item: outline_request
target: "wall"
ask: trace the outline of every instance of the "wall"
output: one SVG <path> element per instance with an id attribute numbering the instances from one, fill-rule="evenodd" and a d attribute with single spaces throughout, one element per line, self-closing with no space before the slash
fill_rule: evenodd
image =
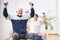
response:
<path id="1" fill-rule="evenodd" d="M 58 0 L 58 34 L 60 34 L 60 0 Z"/>

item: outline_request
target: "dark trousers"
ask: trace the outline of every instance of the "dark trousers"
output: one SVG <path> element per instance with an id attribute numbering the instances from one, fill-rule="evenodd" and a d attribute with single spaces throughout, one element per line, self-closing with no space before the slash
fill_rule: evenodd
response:
<path id="1" fill-rule="evenodd" d="M 42 37 L 43 36 L 40 36 L 36 35 L 35 40 L 43 40 Z"/>
<path id="2" fill-rule="evenodd" d="M 19 34 L 15 32 L 14 34 L 13 32 L 13 37 L 12 35 L 13 40 L 17 40 L 24 39 L 26 40 L 25 35 L 26 37 L 26 33 Z"/>
<path id="3" fill-rule="evenodd" d="M 28 39 L 35 40 L 35 35 L 32 33 L 24 33 L 20 34 L 16 33 L 13 33 L 13 40 L 18 40 L 22 39 L 27 40 Z"/>

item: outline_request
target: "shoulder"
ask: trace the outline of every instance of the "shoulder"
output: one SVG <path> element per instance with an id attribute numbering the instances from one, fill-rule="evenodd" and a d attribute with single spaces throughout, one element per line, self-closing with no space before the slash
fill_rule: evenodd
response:
<path id="1" fill-rule="evenodd" d="M 33 21 L 34 20 L 33 17 L 28 20 L 29 21 Z"/>
<path id="2" fill-rule="evenodd" d="M 34 20 L 33 16 L 32 18 L 28 19 L 30 20 Z"/>
<path id="3" fill-rule="evenodd" d="M 30 15 L 28 14 L 23 14 L 22 18 L 23 16 L 23 19 L 29 19 L 30 17 Z"/>
<path id="4" fill-rule="evenodd" d="M 17 20 L 18 19 L 19 21 L 20 18 L 15 14 L 7 14 L 10 16 L 7 16 L 11 19 Z"/>

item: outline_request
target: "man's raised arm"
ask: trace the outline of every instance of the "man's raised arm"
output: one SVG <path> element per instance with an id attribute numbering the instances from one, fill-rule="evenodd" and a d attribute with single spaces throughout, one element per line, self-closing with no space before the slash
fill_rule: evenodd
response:
<path id="1" fill-rule="evenodd" d="M 31 11 L 30 16 L 33 17 L 35 13 L 34 8 L 31 8 Z"/>
<path id="2" fill-rule="evenodd" d="M 35 13 L 34 6 L 33 8 L 34 4 L 30 2 L 29 5 L 30 3 L 31 11 L 30 16 L 33 17 Z"/>
<path id="3" fill-rule="evenodd" d="M 7 7 L 8 3 L 4 3 L 5 8 L 4 8 L 3 12 L 3 16 L 7 18 L 8 16 Z"/>

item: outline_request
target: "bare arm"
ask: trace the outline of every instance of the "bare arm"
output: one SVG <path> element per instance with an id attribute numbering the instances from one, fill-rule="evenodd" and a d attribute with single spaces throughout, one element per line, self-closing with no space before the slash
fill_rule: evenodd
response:
<path id="1" fill-rule="evenodd" d="M 27 25 L 27 32 L 31 31 L 30 30 L 30 25 L 29 27 L 30 20 L 28 20 Z"/>

